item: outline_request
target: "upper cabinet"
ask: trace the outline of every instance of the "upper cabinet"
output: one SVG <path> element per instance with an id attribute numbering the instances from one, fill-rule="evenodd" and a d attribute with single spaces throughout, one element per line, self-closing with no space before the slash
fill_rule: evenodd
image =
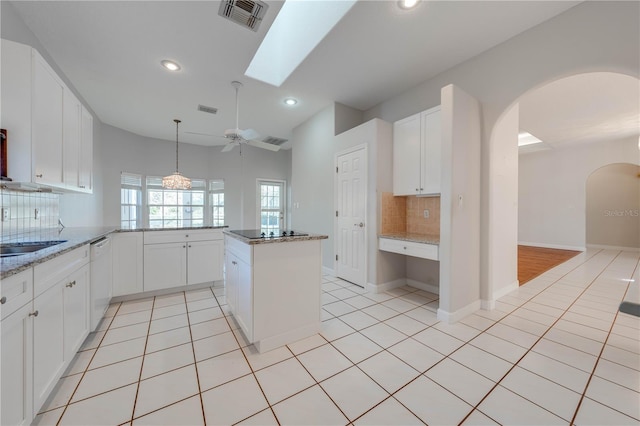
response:
<path id="1" fill-rule="evenodd" d="M 398 121 L 394 123 L 393 150 L 393 191 L 395 196 L 414 195 L 426 195 L 439 194 L 441 190 L 441 120 L 440 106 L 438 106 Z"/>
<path id="2" fill-rule="evenodd" d="M 1 40 L 1 65 L 0 74 L 2 90 L 0 97 L 2 112 L 0 126 L 8 131 L 8 174 L 15 182 L 50 188 L 60 191 L 92 192 L 93 118 L 62 80 L 37 51 L 29 46 L 6 40 Z"/>

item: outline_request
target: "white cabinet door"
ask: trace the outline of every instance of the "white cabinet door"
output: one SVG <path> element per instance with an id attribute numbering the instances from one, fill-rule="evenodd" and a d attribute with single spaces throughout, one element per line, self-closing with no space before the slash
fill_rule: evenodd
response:
<path id="1" fill-rule="evenodd" d="M 34 62 L 32 108 L 32 151 L 34 167 L 34 182 L 56 186 L 62 186 L 63 180 L 62 171 L 63 139 L 63 95 L 65 88 L 64 84 L 39 54 L 34 53 Z"/>
<path id="2" fill-rule="evenodd" d="M 143 232 L 122 232 L 113 234 L 112 239 L 112 276 L 113 290 L 112 297 L 139 293 L 143 292 Z"/>
<path id="3" fill-rule="evenodd" d="M 421 138 L 422 142 L 421 163 L 421 194 L 439 194 L 441 191 L 441 163 L 442 159 L 441 154 L 441 114 L 439 106 L 426 111 L 421 114 Z"/>
<path id="4" fill-rule="evenodd" d="M 216 240 L 214 241 L 197 241 L 188 243 L 187 260 L 188 264 L 187 275 L 187 284 L 189 285 L 207 282 L 217 281 L 222 279 L 222 267 L 224 252 L 224 245 L 223 240 Z"/>
<path id="5" fill-rule="evenodd" d="M 238 259 L 236 266 L 238 270 L 238 288 L 237 307 L 235 317 L 249 342 L 253 342 L 254 338 L 253 331 L 254 331 L 253 322 L 253 282 L 252 269 L 250 265 Z"/>
<path id="6" fill-rule="evenodd" d="M 398 121 L 394 123 L 393 128 L 394 133 L 393 140 L 393 191 L 394 195 L 415 195 L 420 193 L 420 155 L 421 133 L 421 125 L 420 114 L 417 114 Z"/>
<path id="7" fill-rule="evenodd" d="M 149 291 L 182 286 L 186 286 L 186 275 L 187 257 L 186 242 L 181 243 L 149 244 L 144 246 L 144 291 Z"/>
<path id="8" fill-rule="evenodd" d="M 64 345 L 65 361 L 70 362 L 88 334 L 90 325 L 90 313 L 89 309 L 90 305 L 90 266 L 86 265 L 70 275 L 65 284 L 64 289 Z"/>
<path id="9" fill-rule="evenodd" d="M 64 117 L 63 128 L 63 179 L 65 184 L 71 188 L 78 188 L 80 156 L 80 131 L 81 109 L 81 103 L 68 89 L 64 91 L 63 119 Z"/>
<path id="10" fill-rule="evenodd" d="M 238 260 L 236 256 L 228 251 L 227 252 L 225 258 L 225 295 L 227 303 L 229 306 L 231 313 L 235 314 L 237 311 L 238 285 Z"/>
<path id="11" fill-rule="evenodd" d="M 83 105 L 81 108 L 80 154 L 79 177 L 79 181 L 78 185 L 81 191 L 91 193 L 93 189 L 93 117 Z"/>
<path id="12" fill-rule="evenodd" d="M 32 303 L 31 301 L 1 321 L 1 353 L 0 374 L 2 378 L 0 382 L 2 399 L 0 409 L 0 425 L 30 425 L 33 417 L 33 390 L 32 386 L 33 346 L 33 318 L 29 315 L 32 311 Z"/>
<path id="13" fill-rule="evenodd" d="M 66 279 L 54 285 L 44 292 L 34 300 L 33 308 L 37 315 L 33 321 L 33 407 L 35 413 L 39 410 L 56 384 L 65 368 L 64 349 L 64 286 Z"/>

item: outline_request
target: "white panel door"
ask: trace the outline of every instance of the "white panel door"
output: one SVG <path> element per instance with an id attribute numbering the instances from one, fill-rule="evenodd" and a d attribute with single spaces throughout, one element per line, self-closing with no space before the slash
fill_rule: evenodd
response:
<path id="1" fill-rule="evenodd" d="M 64 349 L 65 359 L 70 362 L 82 344 L 89 332 L 90 324 L 90 299 L 89 295 L 90 287 L 90 265 L 88 264 L 69 276 L 65 283 L 64 292 Z"/>
<path id="2" fill-rule="evenodd" d="M 336 275 L 357 285 L 364 286 L 366 282 L 366 270 L 365 266 L 366 252 L 365 242 L 366 222 L 366 201 L 367 179 L 366 163 L 367 161 L 365 149 L 362 148 L 337 157 L 337 224 Z"/>

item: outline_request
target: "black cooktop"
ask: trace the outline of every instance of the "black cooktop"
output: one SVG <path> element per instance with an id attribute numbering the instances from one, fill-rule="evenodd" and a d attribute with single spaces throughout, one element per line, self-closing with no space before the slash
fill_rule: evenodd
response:
<path id="1" fill-rule="evenodd" d="M 275 238 L 289 237 L 300 236 L 308 236 L 309 234 L 298 231 L 292 230 L 273 230 L 253 229 L 248 230 L 231 230 L 230 232 L 244 237 L 250 239 Z"/>

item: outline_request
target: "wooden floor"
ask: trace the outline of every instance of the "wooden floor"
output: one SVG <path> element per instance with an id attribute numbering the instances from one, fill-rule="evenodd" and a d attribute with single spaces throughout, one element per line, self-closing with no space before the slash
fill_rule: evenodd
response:
<path id="1" fill-rule="evenodd" d="M 519 284 L 522 285 L 546 271 L 581 253 L 580 251 L 564 250 L 518 245 L 518 276 Z"/>

